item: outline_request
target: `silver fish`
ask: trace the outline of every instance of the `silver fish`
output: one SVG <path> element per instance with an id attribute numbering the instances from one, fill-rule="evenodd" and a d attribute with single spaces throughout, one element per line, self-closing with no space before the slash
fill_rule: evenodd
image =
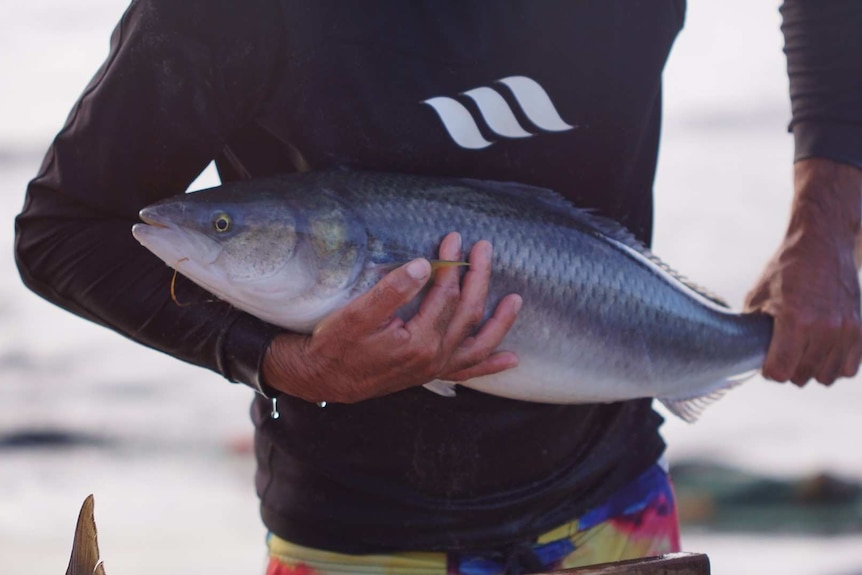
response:
<path id="1" fill-rule="evenodd" d="M 499 374 L 472 379 L 460 385 L 512 399 L 552 403 L 610 402 L 645 397 L 659 398 L 673 412 L 689 422 L 696 419 L 705 405 L 762 365 L 771 336 L 772 320 L 763 314 L 735 314 L 673 273 L 620 225 L 576 208 L 553 191 L 511 183 L 341 171 L 332 171 L 239 182 L 164 200 L 140 211 L 143 222 L 131 230 L 138 241 L 179 272 L 227 302 L 266 321 L 296 332 L 310 333 L 319 320 L 364 292 L 395 266 L 416 257 L 435 258 L 442 237 L 451 230 L 461 232 L 465 251 L 480 238 L 490 240 L 494 247 L 487 315 L 505 294 L 519 293 L 524 302 L 517 321 L 500 347 L 517 353 L 520 366 Z M 417 310 L 415 302 L 398 313 L 406 318 Z M 430 387 L 444 394 L 438 382 Z"/>

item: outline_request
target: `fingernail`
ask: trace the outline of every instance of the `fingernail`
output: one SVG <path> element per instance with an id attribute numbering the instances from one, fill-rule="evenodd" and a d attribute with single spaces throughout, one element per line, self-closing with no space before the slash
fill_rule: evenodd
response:
<path id="1" fill-rule="evenodd" d="M 444 259 L 460 259 L 462 251 L 462 236 L 457 232 L 451 232 L 446 239 L 449 243 L 446 247 L 446 253 L 440 251 L 440 257 Z M 441 250 L 443 247 L 441 244 Z"/>
<path id="2" fill-rule="evenodd" d="M 418 280 L 426 278 L 430 272 L 430 266 L 426 260 L 422 259 L 417 259 L 408 263 L 406 267 L 406 271 L 411 278 Z"/>
<path id="3" fill-rule="evenodd" d="M 519 366 L 519 359 L 515 353 L 509 352 L 504 352 L 509 356 L 506 359 L 506 369 L 511 369 Z"/>
<path id="4" fill-rule="evenodd" d="M 522 307 L 523 303 L 523 299 L 519 296 L 515 299 L 514 308 L 515 315 L 519 313 Z"/>

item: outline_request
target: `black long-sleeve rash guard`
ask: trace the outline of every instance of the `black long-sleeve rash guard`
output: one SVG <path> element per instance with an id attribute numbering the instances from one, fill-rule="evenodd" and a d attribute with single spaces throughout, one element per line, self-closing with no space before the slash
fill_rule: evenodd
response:
<path id="1" fill-rule="evenodd" d="M 681 0 L 552 2 L 390 1 L 356 4 L 331 1 L 136 0 L 115 30 L 111 53 L 53 143 L 17 221 L 16 253 L 23 280 L 36 292 L 71 311 L 151 347 L 258 388 L 261 359 L 277 328 L 217 302 L 186 281 L 179 288 L 202 303 L 179 308 L 167 297 L 171 271 L 133 240 L 129 231 L 141 207 L 166 196 L 181 193 L 213 157 L 224 180 L 332 166 L 516 181 L 549 187 L 628 226 L 645 242 L 650 236 L 652 182 L 658 145 L 662 67 L 685 14 Z M 265 524 L 279 536 L 312 547 L 359 553 L 403 549 L 486 548 L 529 537 L 576 516 L 630 480 L 658 458 L 664 447 L 658 431 L 661 420 L 646 400 L 600 405 L 558 406 L 509 401 L 466 390 L 447 400 L 418 388 L 349 406 L 317 407 L 289 397 L 281 397 L 282 419 L 270 420 L 265 399 L 255 400 L 257 482 Z M 862 3 L 849 0 L 824 3 L 788 1 L 784 7 L 795 127 L 805 151 L 861 165 L 859 33 Z"/>
<path id="2" fill-rule="evenodd" d="M 812 157 L 825 157 L 862 168 L 862 32 L 862 3 L 853 0 L 822 2 L 815 0 L 789 0 L 782 5 L 783 22 L 793 116 L 791 127 L 794 134 L 797 160 Z"/>

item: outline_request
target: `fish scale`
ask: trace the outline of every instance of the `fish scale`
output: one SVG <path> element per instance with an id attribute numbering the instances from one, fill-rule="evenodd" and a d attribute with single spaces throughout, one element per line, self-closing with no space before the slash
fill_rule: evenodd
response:
<path id="1" fill-rule="evenodd" d="M 141 211 L 143 223 L 132 230 L 140 242 L 169 264 L 188 257 L 178 271 L 241 309 L 293 331 L 310 332 L 318 320 L 369 289 L 392 267 L 417 257 L 436 258 L 441 239 L 451 231 L 461 232 L 465 254 L 481 238 L 494 245 L 486 319 L 505 294 L 520 293 L 524 302 L 516 322 L 500 347 L 518 353 L 519 367 L 462 383 L 471 388 L 512 399 L 556 403 L 608 402 L 656 396 L 687 421 L 695 419 L 706 402 L 737 383 L 741 376 L 761 367 L 771 335 L 772 319 L 762 314 L 734 314 L 678 277 L 619 225 L 575 207 L 549 190 L 511 183 L 341 171 L 333 171 L 234 183 L 160 202 Z M 256 242 L 260 249 L 245 262 L 212 256 L 220 248 L 229 253 L 233 241 Z M 233 223 L 229 233 L 217 232 L 211 222 L 214 213 L 228 214 Z M 322 261 L 308 245 L 321 245 L 321 230 L 330 231 L 323 240 L 335 256 Z M 273 238 L 296 238 L 283 255 L 273 253 Z M 195 246 L 205 246 L 210 261 L 195 264 Z M 406 320 L 418 309 L 418 299 L 399 311 Z M 252 270 L 259 270 L 257 278 L 247 278 Z M 244 284 L 222 278 L 244 278 Z M 278 226 L 292 226 L 287 234 Z"/>

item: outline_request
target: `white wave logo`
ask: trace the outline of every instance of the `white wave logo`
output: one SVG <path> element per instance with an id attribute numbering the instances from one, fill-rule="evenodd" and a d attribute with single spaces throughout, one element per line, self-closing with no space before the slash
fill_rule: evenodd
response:
<path id="1" fill-rule="evenodd" d="M 524 76 L 510 76 L 496 81 L 508 87 L 524 115 L 535 127 L 548 132 L 559 132 L 571 130 L 577 127 L 566 123 L 560 116 L 546 91 L 536 81 Z M 466 149 L 481 149 L 494 144 L 483 136 L 475 119 L 464 105 L 451 97 L 435 97 L 420 102 L 433 108 L 440 118 L 449 134 L 456 144 Z M 510 106 L 498 91 L 489 87 L 479 87 L 460 94 L 473 100 L 489 129 L 503 138 L 526 138 L 535 135 L 524 128 L 519 122 Z"/>

